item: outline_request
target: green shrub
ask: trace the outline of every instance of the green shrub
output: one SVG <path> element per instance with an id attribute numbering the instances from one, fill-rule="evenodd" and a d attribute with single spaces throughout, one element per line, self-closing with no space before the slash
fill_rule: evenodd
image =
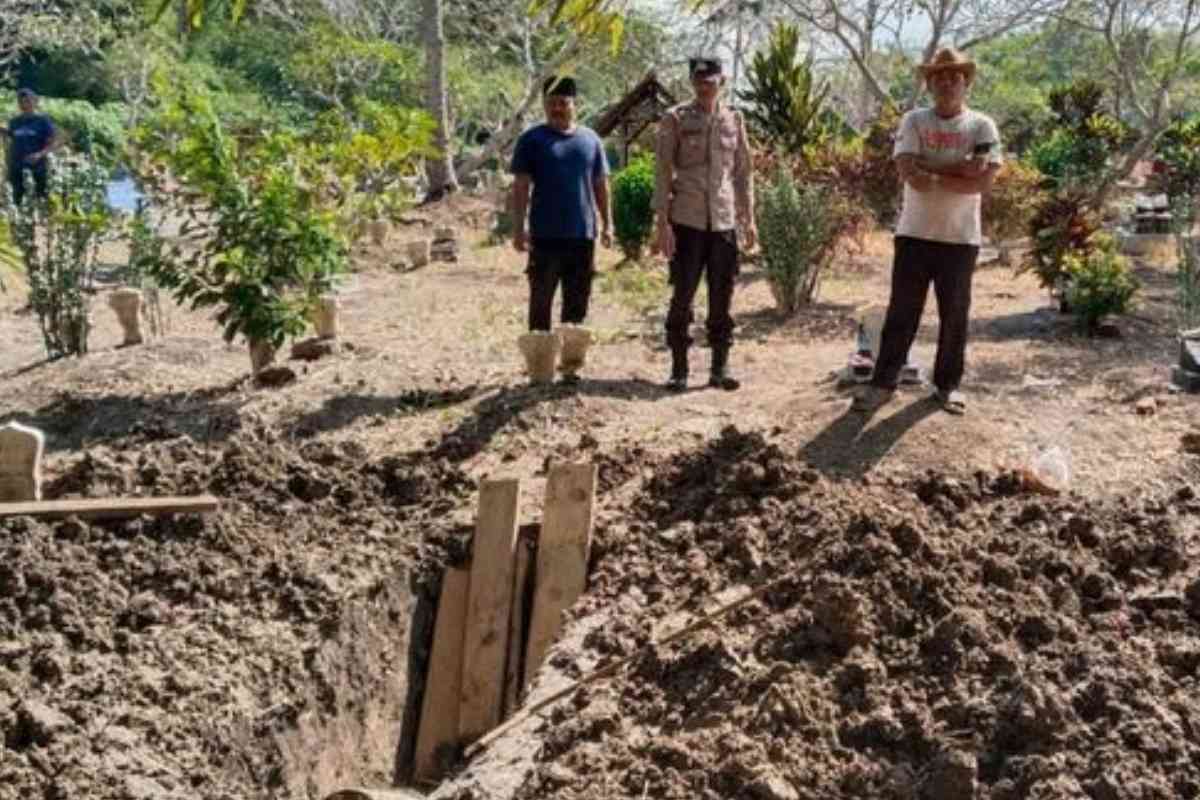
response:
<path id="1" fill-rule="evenodd" d="M 67 143 L 72 149 L 88 155 L 101 166 L 111 168 L 119 162 L 126 142 L 126 132 L 127 108 L 121 103 L 110 103 L 98 106 L 86 101 L 45 98 L 40 103 L 41 110 L 52 118 L 54 122 L 64 133 Z"/>
<path id="2" fill-rule="evenodd" d="M 826 128 L 822 107 L 829 91 L 828 83 L 818 88 L 811 62 L 800 57 L 799 47 L 801 36 L 799 26 L 778 22 L 771 32 L 767 47 L 755 53 L 747 73 L 750 90 L 736 93 L 744 105 L 746 117 L 757 137 L 776 148 L 793 155 L 799 155 L 829 138 L 830 130 Z"/>
<path id="3" fill-rule="evenodd" d="M 1095 245 L 1089 252 L 1074 252 L 1066 254 L 1063 260 L 1064 271 L 1069 278 L 1068 298 L 1071 308 L 1085 329 L 1094 330 L 1098 322 L 1106 316 L 1125 313 L 1131 307 L 1133 298 L 1139 287 L 1137 280 L 1129 271 L 1127 259 L 1119 254 L 1115 243 L 1111 237 L 1102 234 L 1095 237 Z"/>
<path id="4" fill-rule="evenodd" d="M 1155 144 L 1154 181 L 1157 188 L 1166 193 L 1176 205 L 1181 200 L 1200 199 L 1200 114 L 1185 120 L 1177 121 L 1165 130 Z"/>
<path id="5" fill-rule="evenodd" d="M 38 317 L 48 356 L 53 359 L 86 353 L 90 328 L 88 291 L 92 289 L 100 239 L 111 226 L 112 220 L 106 194 L 107 170 L 85 156 L 67 159 L 56 159 L 51 166 L 47 197 L 44 201 L 29 192 L 19 207 L 8 204 L 8 224 L 16 249 L 20 251 L 30 291 L 30 304 Z"/>
<path id="6" fill-rule="evenodd" d="M 1065 278 L 1065 260 L 1068 255 L 1084 256 L 1096 246 L 1094 240 L 1100 227 L 1099 217 L 1089 206 L 1086 190 L 1060 190 L 1044 194 L 1034 208 L 1029 225 L 1031 245 L 1027 260 L 1018 268 L 1018 272 L 1031 271 L 1036 273 L 1042 286 L 1051 290 L 1061 288 Z"/>
<path id="7" fill-rule="evenodd" d="M 627 258 L 634 261 L 639 260 L 643 249 L 649 240 L 654 224 L 653 196 L 655 185 L 655 162 L 652 156 L 644 156 L 635 159 L 624 169 L 617 173 L 613 180 L 613 213 L 614 235 L 621 249 Z"/>
<path id="8" fill-rule="evenodd" d="M 1038 171 L 1018 161 L 1007 161 L 1000 167 L 990 190 L 982 199 L 982 216 L 984 231 L 996 244 L 1025 235 L 1042 196 L 1040 185 L 1043 179 Z M 1008 249 L 1002 248 L 1000 252 L 1003 262 L 1008 264 Z"/>
<path id="9" fill-rule="evenodd" d="M 1077 147 L 1075 138 L 1068 130 L 1056 129 L 1044 138 L 1034 142 L 1027 154 L 1027 161 L 1044 176 L 1060 180 L 1067 176 L 1073 165 Z"/>
<path id="10" fill-rule="evenodd" d="M 267 133 L 259 141 L 243 144 L 228 136 L 206 96 L 185 91 L 174 96 L 163 86 L 164 105 L 134 134 L 143 184 L 156 202 L 188 220 L 182 232 L 194 243 L 186 252 L 177 243 L 162 258 L 145 263 L 147 275 L 192 308 L 217 307 L 217 318 L 227 342 L 242 334 L 251 344 L 266 343 L 278 348 L 286 338 L 302 334 L 321 294 L 330 290 L 335 276 L 345 268 L 345 248 L 332 215 L 321 195 L 320 169 L 303 146 L 287 133 Z M 169 173 L 173 183 L 162 180 Z"/>
<path id="11" fill-rule="evenodd" d="M 790 315 L 815 297 L 821 275 L 832 259 L 835 247 L 847 232 L 847 225 L 855 216 L 852 205 L 830 185 L 797 181 L 781 162 L 777 167 L 774 175 L 760 193 L 756 206 L 756 220 L 766 276 L 779 310 Z"/>

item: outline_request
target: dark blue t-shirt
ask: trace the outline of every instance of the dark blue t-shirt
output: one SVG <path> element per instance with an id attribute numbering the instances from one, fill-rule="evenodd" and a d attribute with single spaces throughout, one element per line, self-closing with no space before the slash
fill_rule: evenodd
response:
<path id="1" fill-rule="evenodd" d="M 596 212 L 592 187 L 593 181 L 608 174 L 608 166 L 602 143 L 596 133 L 587 127 L 579 126 L 569 133 L 561 132 L 546 124 L 541 124 L 524 132 L 517 141 L 510 166 L 512 174 L 530 174 L 533 183 L 529 220 L 530 236 L 535 239 L 596 239 Z"/>
<path id="2" fill-rule="evenodd" d="M 11 120 L 7 128 L 10 134 L 9 151 L 9 166 L 10 172 L 16 166 L 24 163 L 26 157 L 45 148 L 54 136 L 55 128 L 49 117 L 43 114 L 20 114 Z"/>

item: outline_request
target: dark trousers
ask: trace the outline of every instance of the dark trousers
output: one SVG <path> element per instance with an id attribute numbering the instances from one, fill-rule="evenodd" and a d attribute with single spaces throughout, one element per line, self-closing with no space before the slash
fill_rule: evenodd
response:
<path id="1" fill-rule="evenodd" d="M 48 170 L 45 161 L 40 161 L 36 164 L 9 169 L 8 178 L 12 188 L 12 197 L 14 205 L 20 206 L 26 191 L 25 173 L 27 169 L 33 174 L 36 196 L 45 197 L 47 193 Z"/>
<path id="2" fill-rule="evenodd" d="M 881 337 L 880 351 L 871 384 L 885 388 L 894 388 L 918 329 L 931 281 L 934 288 L 940 318 L 938 344 L 933 377 L 934 386 L 943 391 L 951 391 L 958 388 L 962 379 L 967 341 L 972 279 L 979 248 L 973 245 L 943 243 L 907 237 L 896 237 L 890 300 Z"/>
<path id="3" fill-rule="evenodd" d="M 560 281 L 563 287 L 561 310 L 561 322 L 569 324 L 582 323 L 587 315 L 594 272 L 594 241 L 586 239 L 533 239 L 527 270 L 530 287 L 528 322 L 530 331 L 549 331 L 551 327 L 553 299 Z"/>
<path id="4" fill-rule="evenodd" d="M 708 310 L 706 326 L 710 346 L 716 348 L 729 348 L 735 324 L 731 315 L 731 304 L 738 267 L 738 249 L 735 231 L 706 231 L 674 224 L 675 252 L 670 264 L 670 279 L 673 289 L 666 321 L 666 336 L 668 346 L 673 349 L 685 348 L 691 344 L 689 329 L 694 319 L 692 306 L 701 278 L 705 279 L 708 290 Z"/>

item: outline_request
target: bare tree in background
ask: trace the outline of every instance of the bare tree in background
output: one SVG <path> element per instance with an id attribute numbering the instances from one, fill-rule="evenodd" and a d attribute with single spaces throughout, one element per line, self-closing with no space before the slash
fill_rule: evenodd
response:
<path id="1" fill-rule="evenodd" d="M 1114 183 L 1128 176 L 1140 160 L 1146 157 L 1163 131 L 1170 125 L 1177 110 L 1173 101 L 1196 64 L 1198 37 L 1200 33 L 1200 0 L 1086 0 L 1065 20 L 1101 36 L 1108 57 L 1097 66 L 1120 91 L 1123 108 L 1132 115 L 1140 132 L 1137 142 L 1097 190 L 1097 197 L 1102 200 Z"/>
<path id="2" fill-rule="evenodd" d="M 915 68 L 917 60 L 929 56 L 939 47 L 950 45 L 966 49 L 1043 20 L 1063 10 L 1071 0 L 763 0 L 785 10 L 815 32 L 853 64 L 861 79 L 860 116 L 871 106 L 892 102 L 891 86 L 880 68 L 879 55 L 884 51 L 905 59 Z M 914 29 L 926 32 L 921 43 L 908 42 L 905 37 Z M 700 0 L 692 4 L 700 7 L 714 7 L 720 0 Z M 917 97 L 911 96 L 905 104 L 914 103 Z"/>

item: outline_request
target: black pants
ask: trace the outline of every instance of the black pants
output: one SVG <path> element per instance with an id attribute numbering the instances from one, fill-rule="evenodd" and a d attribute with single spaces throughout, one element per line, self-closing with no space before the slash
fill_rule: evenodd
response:
<path id="1" fill-rule="evenodd" d="M 25 173 L 27 169 L 33 173 L 35 192 L 38 197 L 45 197 L 47 193 L 48 170 L 45 161 L 40 161 L 35 164 L 16 168 L 10 167 L 8 174 L 8 178 L 12 188 L 12 197 L 14 205 L 20 206 L 26 190 Z"/>
<path id="2" fill-rule="evenodd" d="M 551 327 L 553 299 L 559 283 L 564 287 L 561 308 L 561 322 L 568 324 L 582 323 L 587 315 L 594 272 L 594 241 L 587 239 L 533 239 L 527 270 L 530 287 L 528 322 L 530 331 L 549 331 Z"/>
<path id="3" fill-rule="evenodd" d="M 731 315 L 731 304 L 738 267 L 738 249 L 735 231 L 706 231 L 674 224 L 675 252 L 670 265 L 670 280 L 673 290 L 666 321 L 667 345 L 672 349 L 685 348 L 692 343 L 688 330 L 694 319 L 692 306 L 701 278 L 705 279 L 708 290 L 708 311 L 706 323 L 709 345 L 715 348 L 729 348 L 735 324 Z"/>
<path id="4" fill-rule="evenodd" d="M 880 350 L 871 384 L 886 388 L 894 388 L 918 329 L 931 281 L 934 288 L 940 318 L 938 344 L 933 377 L 934 385 L 943 392 L 959 388 L 963 373 L 967 340 L 972 279 L 979 248 L 973 245 L 944 243 L 899 236 L 895 240 L 891 295 L 881 338 Z"/>

